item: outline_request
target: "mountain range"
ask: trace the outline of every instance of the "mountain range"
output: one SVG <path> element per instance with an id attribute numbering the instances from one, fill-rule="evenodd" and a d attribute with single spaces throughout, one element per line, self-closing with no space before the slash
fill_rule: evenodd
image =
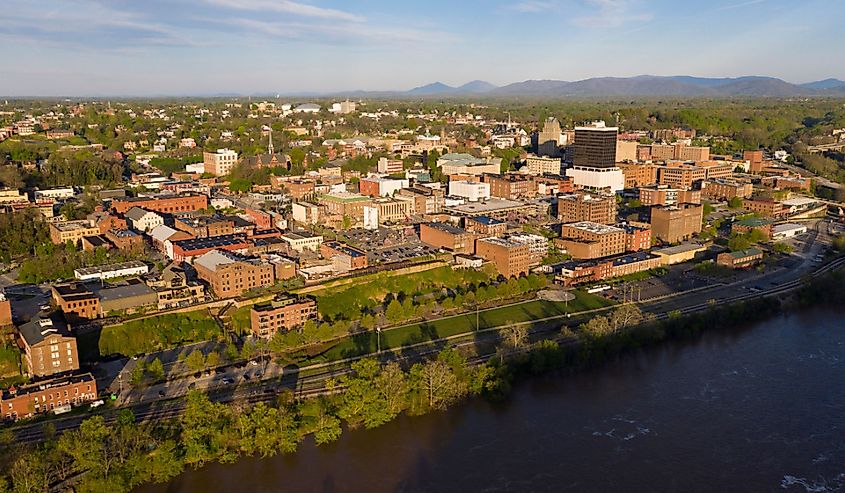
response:
<path id="1" fill-rule="evenodd" d="M 710 78 L 686 76 L 658 76 L 642 75 L 628 78 L 610 77 L 591 78 L 577 81 L 547 80 L 530 80 L 499 86 L 480 80 L 476 80 L 457 87 L 450 86 L 441 82 L 436 82 L 404 91 L 371 93 L 364 91 L 348 93 L 360 96 L 375 95 L 413 96 L 424 97 L 475 95 L 502 96 L 528 96 L 584 98 L 614 96 L 626 96 L 732 97 L 736 96 L 759 97 L 834 96 L 845 96 L 845 80 L 829 79 L 801 84 L 793 84 L 777 78 L 758 76 L 748 76 L 733 78 Z"/>

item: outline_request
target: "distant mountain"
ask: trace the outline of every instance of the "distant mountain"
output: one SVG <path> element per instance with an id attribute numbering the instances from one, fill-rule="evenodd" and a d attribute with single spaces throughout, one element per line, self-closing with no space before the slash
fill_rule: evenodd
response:
<path id="1" fill-rule="evenodd" d="M 529 80 L 522 82 L 514 83 L 500 87 L 490 92 L 492 93 L 506 95 L 545 95 L 557 93 L 571 82 L 555 80 Z"/>
<path id="2" fill-rule="evenodd" d="M 436 82 L 422 86 L 407 91 L 407 94 L 412 95 L 437 95 L 455 92 L 456 88 L 447 85 L 440 82 Z"/>
<path id="3" fill-rule="evenodd" d="M 839 88 L 845 88 L 845 81 L 833 78 L 829 78 L 823 80 L 806 83 L 799 85 L 808 89 L 821 90 Z"/>
<path id="4" fill-rule="evenodd" d="M 456 88 L 455 87 L 455 92 L 464 94 L 471 93 L 480 94 L 489 92 L 497 88 L 495 85 L 485 81 L 479 80 L 474 80 Z"/>

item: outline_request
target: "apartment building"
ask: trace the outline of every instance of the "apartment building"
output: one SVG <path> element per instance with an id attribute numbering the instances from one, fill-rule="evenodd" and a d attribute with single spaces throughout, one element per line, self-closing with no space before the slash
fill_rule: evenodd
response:
<path id="1" fill-rule="evenodd" d="M 468 217 L 464 219 L 464 228 L 467 232 L 482 236 L 490 237 L 493 236 L 502 236 L 505 234 L 507 227 L 507 223 L 500 220 L 485 216 L 480 216 L 476 217 Z"/>
<path id="2" fill-rule="evenodd" d="M 560 157 L 536 156 L 538 155 L 529 154 L 526 159 L 525 171 L 530 175 L 541 176 L 546 174 L 555 175 L 560 175 L 562 171 L 562 163 Z"/>
<path id="3" fill-rule="evenodd" d="M 651 208 L 651 218 L 652 236 L 666 243 L 677 243 L 689 239 L 694 235 L 700 233 L 702 229 L 703 206 L 691 204 L 680 204 L 672 206 L 659 206 Z"/>
<path id="4" fill-rule="evenodd" d="M 55 244 L 63 244 L 69 242 L 75 245 L 85 236 L 94 236 L 100 234 L 99 228 L 93 223 L 87 219 L 83 220 L 66 221 L 49 223 L 48 228 L 51 242 Z"/>
<path id="5" fill-rule="evenodd" d="M 316 318 L 318 313 L 316 301 L 307 297 L 294 297 L 282 295 L 271 301 L 253 305 L 250 312 L 251 328 L 254 335 L 263 338 L 271 338 L 278 332 L 285 332 L 303 326 L 307 320 Z"/>
<path id="6" fill-rule="evenodd" d="M 626 230 L 617 227 L 593 222 L 584 221 L 562 225 L 561 238 L 555 239 L 556 246 L 569 254 L 575 259 L 593 259 L 620 254 L 626 251 Z"/>
<path id="7" fill-rule="evenodd" d="M 569 194 L 559 196 L 557 200 L 559 220 L 564 223 L 587 221 L 604 224 L 614 224 L 616 221 L 616 214 L 617 208 L 615 196 L 611 195 L 595 194 L 591 194 L 580 192 Z"/>
<path id="8" fill-rule="evenodd" d="M 475 236 L 464 229 L 460 228 L 444 223 L 422 223 L 420 226 L 420 240 L 424 243 L 438 249 L 442 248 L 457 253 L 473 254 L 475 248 L 474 244 Z"/>
<path id="9" fill-rule="evenodd" d="M 493 263 L 498 273 L 506 277 L 511 277 L 523 275 L 528 273 L 532 263 L 532 258 L 529 244 L 514 241 L 504 238 L 493 237 L 479 239 L 476 243 L 476 255 L 477 255 Z"/>
<path id="10" fill-rule="evenodd" d="M 8 420 L 15 420 L 32 417 L 37 414 L 43 414 L 60 409 L 68 410 L 72 407 L 97 399 L 98 392 L 95 379 L 92 374 L 87 373 L 79 375 L 68 375 L 11 388 L 3 392 L 0 398 L 0 416 Z"/>
<path id="11" fill-rule="evenodd" d="M 702 181 L 701 186 L 701 193 L 702 197 L 712 200 L 730 200 L 736 197 L 743 198 L 750 197 L 753 193 L 753 185 L 750 183 L 746 183 L 733 180 L 729 180 L 717 178 L 718 179 L 706 180 Z"/>
<path id="12" fill-rule="evenodd" d="M 131 197 L 114 199 L 111 203 L 113 210 L 119 214 L 124 214 L 133 207 L 137 207 L 155 212 L 171 214 L 204 210 L 208 208 L 208 196 L 199 194 L 184 194 L 182 195 L 163 195 L 155 197 Z"/>
<path id="13" fill-rule="evenodd" d="M 518 200 L 535 198 L 537 194 L 537 186 L 536 182 L 526 175 L 516 174 L 484 174 L 483 181 L 490 184 L 490 196 L 510 200 Z"/>
<path id="14" fill-rule="evenodd" d="M 34 317 L 28 322 L 19 327 L 19 341 L 24 353 L 24 357 L 28 373 L 32 376 L 41 377 L 80 369 L 76 339 L 71 333 L 66 323 L 58 313 L 53 314 L 40 314 Z"/>
<path id="15" fill-rule="evenodd" d="M 686 203 L 701 204 L 701 190 L 695 190 L 680 189 L 662 185 L 653 185 L 646 187 L 638 188 L 639 200 L 643 206 L 660 206 L 673 205 L 681 203 Z"/>
<path id="16" fill-rule="evenodd" d="M 748 210 L 762 215 L 768 217 L 782 217 L 788 215 L 788 210 L 783 203 L 776 200 L 772 197 L 754 197 L 743 199 L 743 207 Z"/>
<path id="17" fill-rule="evenodd" d="M 238 161 L 238 154 L 233 150 L 225 149 L 217 149 L 216 152 L 203 152 L 204 172 L 218 176 L 224 176 L 229 174 Z"/>
<path id="18" fill-rule="evenodd" d="M 622 170 L 625 182 L 625 188 L 634 188 L 656 184 L 658 180 L 658 167 L 650 164 L 620 164 L 619 167 Z"/>
<path id="19" fill-rule="evenodd" d="M 379 173 L 388 174 L 396 174 L 404 172 L 404 164 L 402 160 L 398 159 L 390 159 L 386 157 L 381 157 L 377 164 L 377 169 Z"/>
<path id="20" fill-rule="evenodd" d="M 239 296 L 245 292 L 253 289 L 272 286 L 275 282 L 275 271 L 272 265 L 259 259 L 240 255 L 222 250 L 213 250 L 196 258 L 193 263 L 199 279 L 206 281 L 218 298 L 227 298 Z"/>

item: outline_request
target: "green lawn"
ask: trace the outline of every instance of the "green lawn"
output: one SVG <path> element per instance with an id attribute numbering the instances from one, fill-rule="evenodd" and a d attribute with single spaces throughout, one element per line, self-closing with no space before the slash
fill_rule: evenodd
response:
<path id="1" fill-rule="evenodd" d="M 523 322 L 576 312 L 609 306 L 612 302 L 600 297 L 577 291 L 575 299 L 567 304 L 563 302 L 552 302 L 539 300 L 517 305 L 480 311 L 478 318 L 480 329 L 484 329 L 504 325 L 510 322 Z M 468 332 L 475 330 L 476 320 L 475 312 L 454 317 L 409 325 L 383 331 L 381 337 L 381 349 L 396 348 Z M 317 359 L 327 361 L 335 360 L 376 351 L 377 347 L 376 334 L 371 332 L 344 340 L 327 351 Z"/>

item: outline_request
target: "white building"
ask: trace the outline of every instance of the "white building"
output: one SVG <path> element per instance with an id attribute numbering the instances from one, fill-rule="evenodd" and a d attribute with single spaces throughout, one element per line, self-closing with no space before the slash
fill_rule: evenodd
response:
<path id="1" fill-rule="evenodd" d="M 379 208 L 372 206 L 364 206 L 363 211 L 363 225 L 364 229 L 371 230 L 377 230 L 379 226 Z"/>
<path id="2" fill-rule="evenodd" d="M 305 113 L 314 114 L 319 113 L 320 109 L 321 109 L 319 105 L 312 103 L 306 103 L 301 105 L 300 105 L 293 109 L 293 113 Z"/>
<path id="3" fill-rule="evenodd" d="M 535 175 L 551 174 L 558 175 L 561 173 L 561 160 L 556 157 L 552 157 L 538 156 L 531 154 L 527 156 L 525 170 L 528 174 Z"/>
<path id="4" fill-rule="evenodd" d="M 485 200 L 490 198 L 490 183 L 462 181 L 449 181 L 449 196 L 461 197 L 471 202 L 476 202 L 480 200 Z"/>
<path id="5" fill-rule="evenodd" d="M 319 206 L 315 204 L 307 202 L 294 202 L 292 205 L 292 216 L 295 221 L 302 224 L 317 224 L 319 221 Z"/>
<path id="6" fill-rule="evenodd" d="M 608 189 L 614 193 L 623 190 L 625 181 L 623 171 L 617 167 L 596 167 L 574 166 L 566 170 L 566 176 L 572 177 L 575 185 L 582 188 L 593 190 L 603 190 Z"/>
<path id="7" fill-rule="evenodd" d="M 185 170 L 188 173 L 201 174 L 205 172 L 205 166 L 203 162 L 197 163 L 187 164 Z"/>
<path id="8" fill-rule="evenodd" d="M 288 243 L 292 250 L 302 253 L 305 250 L 318 251 L 323 241 L 323 236 L 312 234 L 306 231 L 300 231 L 298 232 L 291 232 L 282 234 L 281 239 Z"/>
<path id="9" fill-rule="evenodd" d="M 402 173 L 404 169 L 404 164 L 402 160 L 398 159 L 389 159 L 386 157 L 381 157 L 378 162 L 377 168 L 379 173 L 389 174 L 393 174 Z"/>
<path id="10" fill-rule="evenodd" d="M 215 152 L 203 152 L 204 172 L 213 174 L 217 176 L 223 176 L 228 175 L 236 164 L 238 159 L 238 155 L 236 151 L 225 148 L 219 149 Z"/>
<path id="11" fill-rule="evenodd" d="M 784 224 L 779 224 L 772 227 L 772 238 L 775 240 L 781 240 L 807 233 L 808 230 L 805 224 L 786 223 Z"/>
<path id="12" fill-rule="evenodd" d="M 59 188 L 40 190 L 35 190 L 34 195 L 35 201 L 67 199 L 75 197 L 76 192 L 73 187 L 62 187 L 64 188 Z"/>
<path id="13" fill-rule="evenodd" d="M 129 226 L 137 231 L 150 232 L 157 227 L 164 225 L 164 218 L 156 213 L 139 207 L 131 207 L 125 214 L 125 218 Z"/>
<path id="14" fill-rule="evenodd" d="M 144 263 L 140 261 L 132 261 L 124 263 L 95 267 L 81 268 L 74 270 L 74 275 L 76 279 L 81 281 L 96 280 L 104 280 L 122 277 L 143 275 L 149 273 L 149 267 Z"/>

